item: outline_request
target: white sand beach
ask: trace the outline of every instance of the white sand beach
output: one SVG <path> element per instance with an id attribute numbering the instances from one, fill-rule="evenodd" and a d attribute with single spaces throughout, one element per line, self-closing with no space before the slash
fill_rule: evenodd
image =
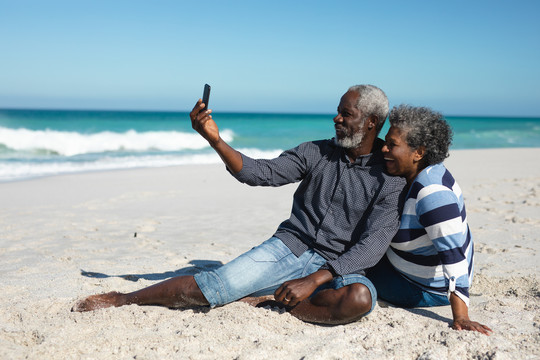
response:
<path id="1" fill-rule="evenodd" d="M 540 246 L 540 149 L 454 150 L 445 163 L 459 183 L 464 193 L 476 250 L 474 283 L 471 289 L 470 317 L 494 329 L 493 336 L 451 329 L 451 307 L 408 309 L 394 308 L 381 301 L 370 315 L 355 323 L 341 326 L 322 326 L 305 323 L 276 309 L 255 308 L 243 303 L 235 303 L 215 309 L 201 308 L 182 310 L 134 305 L 82 313 L 69 311 L 77 300 L 89 295 L 116 290 L 129 292 L 181 274 L 191 274 L 201 269 L 225 263 L 271 236 L 281 221 L 288 217 L 296 184 L 278 188 L 253 188 L 239 183 L 220 165 L 185 166 L 66 175 L 0 184 L 0 359 L 536 359 L 540 358 L 540 292 L 538 267 Z"/>

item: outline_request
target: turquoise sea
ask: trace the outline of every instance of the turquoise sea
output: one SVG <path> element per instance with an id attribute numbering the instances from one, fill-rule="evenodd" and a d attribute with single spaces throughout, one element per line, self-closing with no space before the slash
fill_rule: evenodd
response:
<path id="1" fill-rule="evenodd" d="M 91 171 L 190 164 L 220 163 L 219 158 L 201 137 L 191 129 L 188 113 L 184 112 L 67 111 L 63 110 L 0 110 L 0 181 L 11 181 L 50 175 Z M 213 113 L 222 133 L 222 137 L 237 149 L 253 157 L 269 158 L 277 156 L 283 150 L 293 147 L 302 142 L 333 137 L 333 115 L 286 114 Z M 540 147 L 540 118 L 454 117 L 447 117 L 454 130 L 453 149 L 525 147 Z M 387 124 L 380 134 L 383 138 L 388 128 Z"/>

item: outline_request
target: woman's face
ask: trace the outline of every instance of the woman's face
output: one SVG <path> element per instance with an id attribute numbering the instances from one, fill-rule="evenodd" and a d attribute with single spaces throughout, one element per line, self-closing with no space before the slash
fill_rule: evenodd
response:
<path id="1" fill-rule="evenodd" d="M 408 131 L 402 130 L 393 126 L 391 126 L 385 138 L 386 142 L 382 149 L 387 171 L 391 175 L 405 177 L 409 186 L 421 170 L 419 167 L 420 161 L 423 155 L 423 148 L 413 150 L 409 146 L 406 141 Z"/>

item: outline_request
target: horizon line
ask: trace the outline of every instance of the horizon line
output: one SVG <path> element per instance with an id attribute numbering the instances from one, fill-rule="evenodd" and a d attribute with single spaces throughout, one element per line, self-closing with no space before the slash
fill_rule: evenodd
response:
<path id="1" fill-rule="evenodd" d="M 138 113 L 188 113 L 192 110 L 139 109 L 118 109 L 96 108 L 65 108 L 33 107 L 29 108 L 21 107 L 0 107 L 0 111 L 55 111 L 78 112 L 115 112 Z M 231 114 L 284 115 L 296 115 L 335 116 L 335 113 L 311 112 L 264 111 L 237 111 L 229 110 L 227 111 L 213 111 L 213 114 Z M 442 114 L 446 117 L 464 117 L 487 118 L 513 118 L 536 119 L 540 119 L 540 115 L 496 115 L 484 114 L 480 115 L 464 114 Z"/>

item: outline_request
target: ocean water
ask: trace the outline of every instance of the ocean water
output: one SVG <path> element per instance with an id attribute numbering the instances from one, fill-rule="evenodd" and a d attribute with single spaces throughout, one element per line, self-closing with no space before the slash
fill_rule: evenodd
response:
<path id="1" fill-rule="evenodd" d="M 4 182 L 51 175 L 91 171 L 190 164 L 220 163 L 220 159 L 208 145 L 205 140 L 192 129 L 188 114 L 183 112 L 68 111 L 38 110 L 0 110 L 0 181 Z M 267 158 L 278 156 L 281 151 L 293 147 L 302 142 L 333 137 L 333 115 L 214 113 L 213 116 L 219 126 L 223 138 L 235 148 L 252 157 Z M 540 118 L 447 117 L 454 131 L 453 149 L 524 147 L 540 147 Z M 381 138 L 385 135 L 388 128 L 387 123 L 381 133 Z"/>

